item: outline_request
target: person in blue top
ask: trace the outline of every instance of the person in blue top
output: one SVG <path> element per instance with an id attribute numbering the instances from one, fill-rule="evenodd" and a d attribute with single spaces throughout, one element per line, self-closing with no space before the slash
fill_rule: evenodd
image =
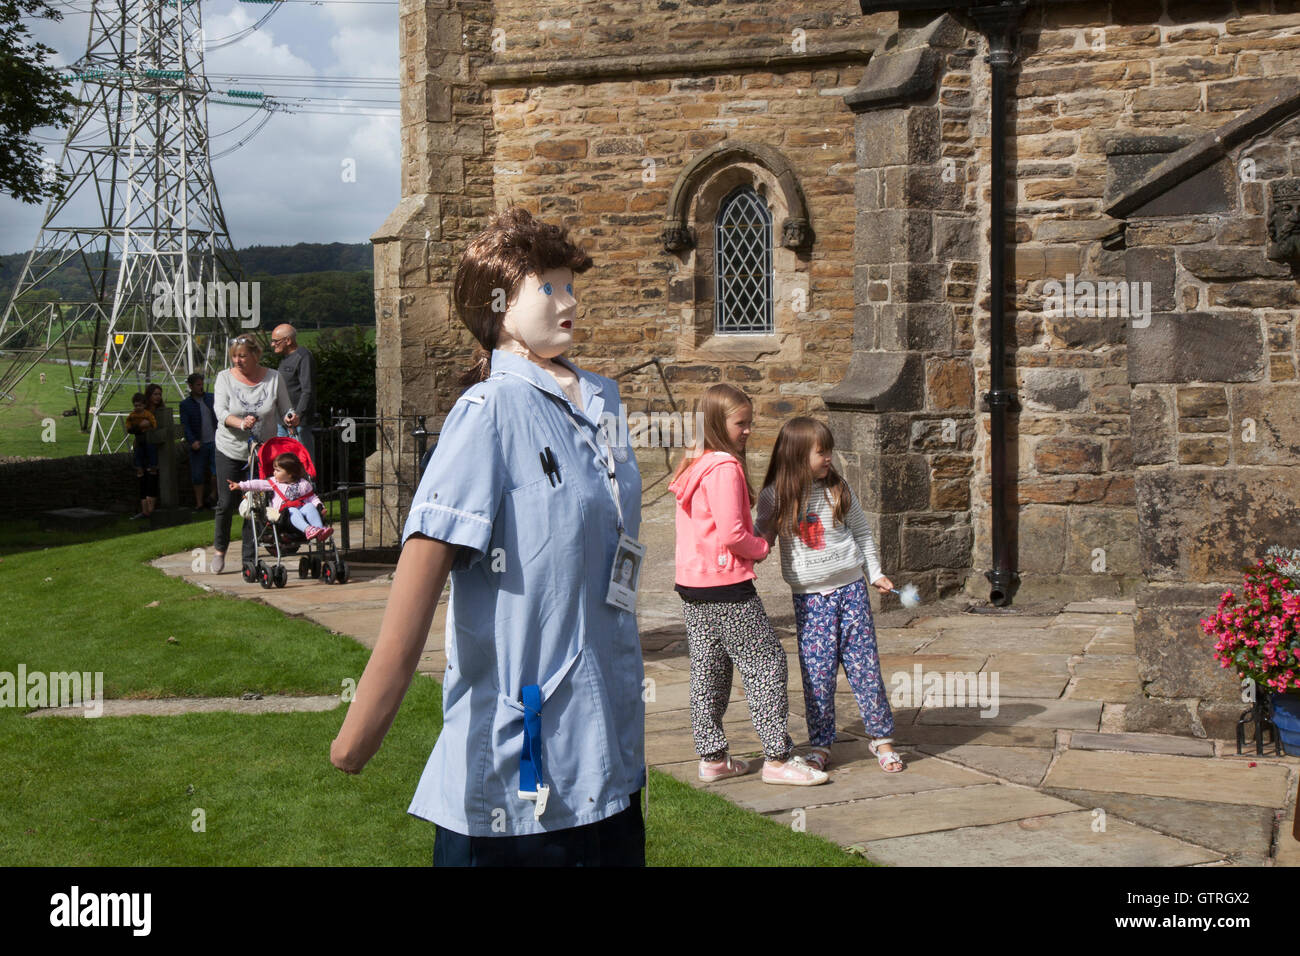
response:
<path id="1" fill-rule="evenodd" d="M 195 371 L 186 379 L 191 394 L 181 402 L 179 407 L 189 459 L 191 479 L 195 500 L 195 511 L 214 506 L 216 502 L 215 456 L 215 437 L 217 425 L 214 407 L 214 394 L 205 390 L 203 373 Z"/>
<path id="2" fill-rule="evenodd" d="M 444 583 L 450 576 L 443 727 L 408 811 L 435 824 L 434 865 L 645 865 L 640 793 L 645 783 L 643 669 L 635 613 L 609 602 L 620 546 L 637 547 L 642 484 L 635 458 L 600 421 L 620 410 L 617 384 L 565 360 L 577 312 L 572 279 L 593 263 L 562 229 L 536 221 L 522 208 L 512 207 L 470 242 L 457 271 L 454 296 L 459 314 L 482 347 L 466 380 L 473 381 L 450 410 L 412 503 L 380 636 L 330 754 L 335 767 L 356 774 L 377 750 L 400 705 L 421 654 Z"/>

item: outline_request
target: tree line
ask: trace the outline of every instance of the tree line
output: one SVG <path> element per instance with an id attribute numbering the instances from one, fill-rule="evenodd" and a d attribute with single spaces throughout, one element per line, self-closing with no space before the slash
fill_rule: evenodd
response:
<path id="1" fill-rule="evenodd" d="M 237 252 L 244 280 L 260 282 L 261 326 L 268 329 L 285 322 L 304 330 L 374 325 L 373 252 L 369 243 L 346 244 L 342 243 L 316 244 L 300 243 L 289 246 L 251 246 Z M 93 298 L 90 276 L 80 260 L 71 260 L 52 273 L 40 286 L 24 295 L 24 302 L 83 302 Z M 0 256 L 0 308 L 5 307 L 22 272 L 27 253 Z M 111 258 L 108 267 L 110 293 L 117 273 L 117 260 Z"/>

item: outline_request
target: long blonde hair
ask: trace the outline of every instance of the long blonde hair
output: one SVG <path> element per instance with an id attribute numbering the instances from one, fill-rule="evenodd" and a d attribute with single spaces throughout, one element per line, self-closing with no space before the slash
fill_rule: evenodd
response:
<path id="1" fill-rule="evenodd" d="M 703 436 L 696 435 L 694 448 L 688 449 L 676 468 L 672 478 L 674 482 L 685 473 L 707 452 L 722 451 L 734 455 L 740 462 L 751 503 L 754 499 L 754 491 L 748 470 L 745 450 L 730 439 L 727 427 L 727 419 L 746 406 L 752 410 L 753 403 L 743 391 L 731 385 L 717 383 L 705 391 L 698 404 L 697 411 L 703 423 Z"/>
<path id="2" fill-rule="evenodd" d="M 816 447 L 829 456 L 834 447 L 832 432 L 824 423 L 808 417 L 795 417 L 784 424 L 775 443 L 763 485 L 764 490 L 774 484 L 773 526 L 779 535 L 797 535 L 801 513 L 813 481 L 809 458 Z M 850 490 L 846 480 L 832 466 L 823 482 L 832 505 L 833 523 L 843 525 L 850 503 Z"/>

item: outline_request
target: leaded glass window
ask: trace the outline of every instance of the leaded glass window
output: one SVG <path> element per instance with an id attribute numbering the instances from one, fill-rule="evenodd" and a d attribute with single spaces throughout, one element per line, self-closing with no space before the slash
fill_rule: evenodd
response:
<path id="1" fill-rule="evenodd" d="M 761 197 L 751 187 L 743 186 L 730 193 L 721 204 L 716 221 L 715 286 L 715 333 L 769 333 L 774 331 L 772 299 L 772 219 Z"/>

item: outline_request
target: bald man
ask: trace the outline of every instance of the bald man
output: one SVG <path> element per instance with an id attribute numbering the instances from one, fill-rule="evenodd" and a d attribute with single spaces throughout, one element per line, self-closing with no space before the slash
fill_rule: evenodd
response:
<path id="1" fill-rule="evenodd" d="M 316 400 L 315 363 L 310 351 L 297 343 L 295 327 L 283 323 L 274 329 L 270 340 L 273 349 L 280 358 L 278 370 L 287 387 L 291 402 L 300 419 L 297 429 L 298 439 L 305 447 L 314 460 L 315 456 L 313 429 L 316 424 Z M 289 430 L 280 425 L 279 434 L 287 435 Z"/>

